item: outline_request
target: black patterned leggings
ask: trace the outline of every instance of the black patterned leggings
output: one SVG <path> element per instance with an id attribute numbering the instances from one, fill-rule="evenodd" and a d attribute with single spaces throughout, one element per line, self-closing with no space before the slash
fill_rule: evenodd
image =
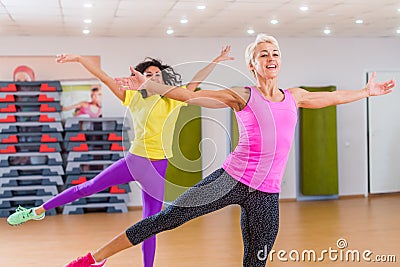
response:
<path id="1" fill-rule="evenodd" d="M 233 178 L 222 169 L 218 169 L 210 175 L 185 192 L 170 206 L 164 210 L 137 223 L 126 230 L 126 234 L 128 238 L 133 245 L 137 245 L 152 236 L 164 231 L 173 229 L 195 218 L 223 208 L 229 205 L 236 204 L 240 205 L 241 209 L 241 224 L 244 247 L 243 267 L 258 267 L 265 266 L 268 253 L 270 252 L 277 236 L 279 225 L 279 193 L 267 193 L 255 190 L 239 182 Z"/>

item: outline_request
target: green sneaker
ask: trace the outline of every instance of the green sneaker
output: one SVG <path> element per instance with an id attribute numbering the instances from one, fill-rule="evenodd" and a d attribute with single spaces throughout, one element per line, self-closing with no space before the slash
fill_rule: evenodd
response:
<path id="1" fill-rule="evenodd" d="M 45 217 L 45 213 L 44 213 L 40 215 L 34 215 L 33 212 L 33 208 L 27 209 L 23 207 L 19 206 L 16 210 L 16 212 L 11 215 L 7 218 L 7 221 L 9 224 L 14 226 L 19 225 L 30 220 L 41 220 Z"/>

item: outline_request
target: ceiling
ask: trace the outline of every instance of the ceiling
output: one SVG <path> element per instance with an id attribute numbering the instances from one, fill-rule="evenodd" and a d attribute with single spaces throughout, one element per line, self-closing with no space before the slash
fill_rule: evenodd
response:
<path id="1" fill-rule="evenodd" d="M 85 28 L 90 31 L 86 37 L 165 37 L 169 35 L 165 31 L 170 28 L 175 32 L 170 36 L 181 37 L 248 37 L 247 29 L 253 29 L 255 34 L 262 32 L 281 37 L 313 37 L 326 36 L 323 31 L 328 28 L 332 31 L 328 36 L 339 37 L 389 37 L 400 36 L 400 0 L 0 0 L 0 36 L 85 36 L 82 32 Z M 195 7 L 200 4 L 204 4 L 206 9 L 200 10 Z M 298 8 L 304 5 L 308 6 L 308 11 L 302 11 Z M 92 3 L 94 7 L 84 7 L 83 3 Z M 91 19 L 92 23 L 84 24 L 83 19 Z M 180 23 L 181 18 L 185 18 L 189 21 L 184 24 Z M 355 24 L 356 19 L 364 20 L 362 24 Z M 273 19 L 279 20 L 277 24 L 270 24 Z"/>

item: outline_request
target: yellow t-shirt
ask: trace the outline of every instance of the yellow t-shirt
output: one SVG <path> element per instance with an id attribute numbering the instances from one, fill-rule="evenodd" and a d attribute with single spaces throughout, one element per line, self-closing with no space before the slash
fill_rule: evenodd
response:
<path id="1" fill-rule="evenodd" d="M 133 123 L 135 137 L 128 152 L 140 156 L 153 159 L 162 159 L 172 157 L 172 146 L 175 124 L 178 117 L 180 108 L 187 105 L 186 103 L 160 96 L 161 95 L 154 95 L 144 98 L 142 97 L 141 93 L 137 91 L 127 90 L 123 105 L 127 106 L 130 110 Z"/>

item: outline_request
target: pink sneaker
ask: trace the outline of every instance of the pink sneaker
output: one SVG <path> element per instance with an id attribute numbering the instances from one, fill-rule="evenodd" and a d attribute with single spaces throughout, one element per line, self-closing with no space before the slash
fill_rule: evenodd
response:
<path id="1" fill-rule="evenodd" d="M 82 257 L 80 257 L 66 265 L 65 267 L 101 267 L 105 265 L 106 259 L 99 263 L 96 263 L 96 262 L 91 253 L 89 252 L 88 254 Z"/>

